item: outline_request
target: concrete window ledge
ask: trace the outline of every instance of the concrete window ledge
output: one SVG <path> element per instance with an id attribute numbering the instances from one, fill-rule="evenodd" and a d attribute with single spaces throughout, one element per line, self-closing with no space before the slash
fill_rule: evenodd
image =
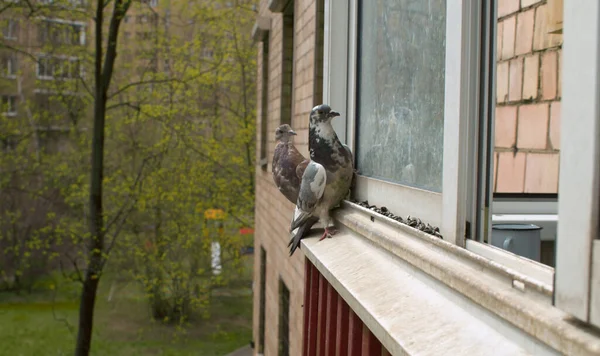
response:
<path id="1" fill-rule="evenodd" d="M 600 335 L 578 325 L 566 314 L 551 305 L 551 286 L 529 278 L 466 250 L 353 204 L 344 202 L 343 208 L 334 213 L 339 231 L 333 238 L 318 242 L 316 238 L 305 238 L 302 243 L 303 252 L 387 349 L 394 355 L 555 355 L 600 355 Z"/>

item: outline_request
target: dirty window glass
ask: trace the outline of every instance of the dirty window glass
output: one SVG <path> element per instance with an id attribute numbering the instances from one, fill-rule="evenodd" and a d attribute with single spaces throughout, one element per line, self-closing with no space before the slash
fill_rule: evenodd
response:
<path id="1" fill-rule="evenodd" d="M 362 175 L 438 192 L 442 190 L 443 122 L 444 114 L 445 20 L 446 0 L 361 0 L 359 6 L 358 73 L 357 167 Z"/>

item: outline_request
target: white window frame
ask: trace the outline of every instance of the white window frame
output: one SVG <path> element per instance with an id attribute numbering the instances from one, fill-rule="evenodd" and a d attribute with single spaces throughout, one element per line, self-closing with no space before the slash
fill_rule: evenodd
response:
<path id="1" fill-rule="evenodd" d="M 18 21 L 13 19 L 6 19 L 6 27 L 2 30 L 4 38 L 4 39 L 9 40 L 17 40 L 18 38 L 19 27 L 18 26 Z"/>
<path id="2" fill-rule="evenodd" d="M 83 78 L 85 73 L 84 67 L 81 61 L 78 57 L 68 56 L 62 56 L 52 55 L 40 54 L 37 56 L 38 60 L 36 63 L 36 75 L 37 79 L 44 80 L 75 80 L 79 78 L 79 77 Z M 61 67 L 66 62 L 79 62 L 79 71 L 78 76 L 72 76 L 71 69 L 69 67 L 69 76 L 65 77 L 59 77 L 55 76 L 55 70 L 56 69 L 52 68 L 51 75 L 40 75 L 40 61 L 45 60 L 50 60 L 53 59 L 59 59 L 61 62 Z"/>
<path id="3" fill-rule="evenodd" d="M 467 143 L 458 137 L 467 137 L 468 121 L 477 111 L 470 104 L 468 93 L 478 89 L 476 83 L 477 77 L 467 70 L 478 54 L 476 31 L 469 30 L 476 24 L 477 18 L 468 15 L 475 11 L 477 2 L 472 0 L 448 0 L 446 7 L 445 104 L 444 111 L 444 122 L 443 177 L 442 194 L 362 176 L 357 177 L 355 195 L 359 200 L 368 199 L 371 204 L 384 205 L 391 211 L 398 215 L 413 215 L 439 228 L 446 241 L 464 246 L 466 201 L 465 197 L 466 183 L 458 177 L 464 177 L 467 166 Z M 353 138 L 355 134 L 354 124 L 356 116 L 354 107 L 356 100 L 356 71 L 357 49 L 356 43 L 357 33 L 357 20 L 358 0 L 350 0 L 350 7 L 346 1 L 329 0 L 325 6 L 324 95 L 324 102 L 329 103 L 331 107 L 339 111 L 346 120 L 334 120 L 334 126 L 344 142 L 355 152 L 356 144 Z M 340 90 L 343 86 L 347 90 Z"/>
<path id="4" fill-rule="evenodd" d="M 564 12 L 562 82 L 563 87 L 560 164 L 559 189 L 559 212 L 560 220 L 558 226 L 555 292 L 555 305 L 559 308 L 581 320 L 600 327 L 600 239 L 598 241 L 600 209 L 600 75 L 600 3 L 596 0 L 582 0 L 575 6 L 564 6 Z"/>
<path id="5" fill-rule="evenodd" d="M 3 70 L 2 76 L 6 78 L 13 79 L 17 78 L 16 77 L 17 72 L 18 64 L 17 65 L 18 58 L 17 56 L 13 54 L 9 54 L 4 57 L 3 58 L 5 66 Z"/>
<path id="6" fill-rule="evenodd" d="M 3 107 L 6 103 L 7 106 L 6 111 L 3 111 L 3 115 L 13 117 L 17 115 L 17 97 L 14 95 L 2 95 L 1 99 Z M 12 100 L 12 105 L 11 102 L 11 98 Z"/>
<path id="7" fill-rule="evenodd" d="M 79 27 L 79 41 L 78 45 L 84 46 L 86 43 L 86 32 L 87 24 L 84 22 L 67 20 L 55 18 L 41 17 L 40 20 L 44 23 L 53 23 L 65 25 L 74 25 Z M 45 27 L 44 30 L 47 30 L 46 37 L 50 39 L 49 27 Z M 67 45 L 76 45 L 74 44 L 68 43 Z M 40 37 L 41 39 L 41 34 Z"/>
<path id="8" fill-rule="evenodd" d="M 445 241 L 466 248 L 491 260 L 528 276 L 552 288 L 554 269 L 536 262 L 486 244 L 466 239 L 466 222 L 475 220 L 474 202 L 478 199 L 471 188 L 477 180 L 478 169 L 473 169 L 476 165 L 477 136 L 478 132 L 480 87 L 481 81 L 490 79 L 482 78 L 481 61 L 482 48 L 481 43 L 481 2 L 474 0 L 447 0 L 446 7 L 445 103 L 444 114 L 442 193 L 433 192 L 365 177 L 359 175 L 354 192 L 355 198 L 380 206 L 384 205 L 396 215 L 417 217 L 426 223 L 439 227 Z M 341 0 L 329 0 L 325 6 L 325 21 L 323 101 L 342 113 L 342 119 L 333 120 L 333 124 L 341 139 L 355 152 L 355 105 L 356 101 L 357 19 L 358 0 L 350 0 L 350 4 Z M 495 39 L 495 33 L 487 34 Z M 495 77 L 493 72 L 488 77 Z"/>

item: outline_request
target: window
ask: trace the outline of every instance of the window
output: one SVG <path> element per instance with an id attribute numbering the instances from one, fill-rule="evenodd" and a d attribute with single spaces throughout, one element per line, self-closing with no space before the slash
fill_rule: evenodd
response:
<path id="1" fill-rule="evenodd" d="M 289 290 L 283 280 L 280 277 L 279 284 L 279 339 L 278 356 L 289 356 L 289 330 L 290 332 L 289 323 Z"/>
<path id="2" fill-rule="evenodd" d="M 85 45 L 85 25 L 80 23 L 67 22 L 60 20 L 47 20 L 42 21 L 39 26 L 39 37 L 42 44 L 48 43 L 54 45 Z"/>
<path id="3" fill-rule="evenodd" d="M 553 268 L 538 263 L 553 265 L 553 245 L 555 240 L 557 196 L 560 108 L 560 55 L 562 39 L 551 36 L 537 24 L 536 16 L 544 16 L 547 4 L 543 2 L 523 8 L 506 9 L 471 1 L 463 3 L 474 16 L 466 16 L 447 1 L 378 0 L 373 4 L 363 0 L 354 0 L 347 9 L 341 1 L 330 1 L 326 10 L 323 100 L 348 118 L 334 123 L 338 134 L 353 149 L 359 173 L 352 196 L 359 201 L 368 200 L 370 205 L 384 206 L 397 215 L 417 217 L 423 222 L 438 227 L 445 241 L 456 244 L 527 275 L 534 271 L 545 285 L 552 285 Z M 543 237 L 533 237 L 535 248 L 514 248 L 515 241 L 496 236 L 506 232 L 492 225 L 514 222 L 544 224 Z M 504 166 L 515 157 L 524 165 L 519 176 Z M 329 29 L 349 28 L 348 32 Z M 532 72 L 525 81 L 525 70 Z M 503 221 L 509 214 L 512 220 Z M 514 36 L 525 32 L 528 36 Z"/>
<path id="4" fill-rule="evenodd" d="M 261 82 L 260 89 L 260 145 L 258 150 L 259 158 L 258 157 L 259 164 L 263 170 L 266 170 L 268 165 L 267 151 L 268 133 L 268 98 L 269 82 L 270 78 L 269 73 L 269 53 L 270 39 L 269 35 L 270 25 L 270 19 L 266 17 L 259 17 L 252 31 L 252 36 L 255 42 L 260 41 L 260 66 L 261 70 L 260 75 Z"/>
<path id="5" fill-rule="evenodd" d="M 7 39 L 13 40 L 17 39 L 18 35 L 19 26 L 17 21 L 12 19 L 8 19 L 6 20 L 2 20 L 3 24 L 3 26 L 2 33 L 4 38 Z"/>
<path id="6" fill-rule="evenodd" d="M 214 57 L 214 53 L 213 49 L 205 47 L 202 50 L 201 57 L 207 59 L 211 59 Z"/>
<path id="7" fill-rule="evenodd" d="M 37 89 L 34 90 L 33 103 L 41 116 L 40 120 L 38 124 L 42 127 L 67 127 L 69 122 L 74 123 L 79 121 L 86 107 L 83 98 L 75 93 L 71 92 L 59 92 Z"/>
<path id="8" fill-rule="evenodd" d="M 564 55 L 563 36 L 547 25 L 547 14 L 552 1 L 533 1 L 523 8 L 516 2 L 443 1 L 379 0 L 370 8 L 363 7 L 369 2 L 332 0 L 326 3 L 324 98 L 334 109 L 347 111 L 347 119 L 336 127 L 357 156 L 359 175 L 353 195 L 359 200 L 368 200 L 370 205 L 385 206 L 397 215 L 410 215 L 439 227 L 445 241 L 463 247 L 534 281 L 548 295 L 554 292 L 554 300 L 531 298 L 528 302 L 549 303 L 587 323 L 600 327 L 600 205 L 600 105 L 600 2 L 593 0 L 584 0 L 571 7 L 564 6 Z M 393 106 L 398 102 L 413 115 L 423 115 L 423 122 L 438 116 L 441 121 L 438 152 L 434 143 L 421 147 L 419 153 L 424 161 L 407 168 L 400 163 L 393 169 L 367 164 L 363 155 L 379 143 L 401 157 L 415 156 L 400 139 L 429 141 L 434 124 L 404 133 L 404 128 L 389 127 L 390 123 L 411 124 L 410 119 Z M 552 256 L 543 262 L 544 241 L 534 231 L 515 233 L 513 239 L 501 238 L 502 244 L 494 246 L 494 229 L 499 217 L 493 215 L 528 215 L 520 222 L 560 220 L 559 227 L 547 228 L 555 242 L 555 268 L 541 264 L 554 260 Z M 433 109 L 421 104 L 414 93 L 437 97 L 431 76 L 443 79 L 437 82 L 443 89 L 443 108 Z M 389 139 L 360 137 L 378 130 L 384 134 L 394 129 L 399 132 Z M 437 181 L 432 173 L 438 154 L 442 155 Z M 438 72 L 436 51 L 442 43 L 443 62 Z M 521 249 L 512 249 L 520 241 L 528 241 L 532 235 L 534 243 Z M 382 150 L 380 161 L 397 159 Z M 413 185 L 401 173 L 415 175 Z M 386 61 L 395 51 L 399 53 L 393 63 Z M 409 49 L 413 36 L 421 41 Z M 421 63 L 417 54 L 432 57 Z M 426 64 L 430 66 L 425 74 L 418 73 Z M 403 66 L 409 66 L 412 73 L 403 72 Z M 527 253 L 532 246 L 538 251 L 534 254 Z M 431 43 L 441 37 L 438 47 Z M 396 69 L 384 75 L 391 65 Z M 370 125 L 361 126 L 368 118 Z"/>
<path id="9" fill-rule="evenodd" d="M 474 224 L 466 247 L 486 255 L 472 241 L 485 243 L 537 262 L 541 262 L 549 266 L 555 266 L 555 247 L 558 217 L 558 187 L 560 143 L 561 91 L 559 61 L 562 54 L 562 35 L 553 34 L 545 20 L 550 4 L 540 3 L 536 6 L 520 8 L 508 6 L 499 1 L 489 17 L 491 32 L 487 36 L 489 46 L 481 49 L 490 59 L 488 68 L 481 78 L 482 83 L 492 85 L 492 90 L 481 91 L 481 117 L 478 125 L 482 128 L 488 125 L 487 132 L 479 134 L 479 171 L 483 173 L 477 178 L 480 195 L 477 199 L 475 211 L 489 213 L 489 215 L 472 213 L 468 220 Z"/>
<path id="10" fill-rule="evenodd" d="M 280 124 L 291 124 L 291 120 L 293 111 L 293 99 L 294 86 L 293 82 L 294 64 L 295 33 L 294 26 L 294 12 L 295 0 L 285 1 L 271 1 L 268 8 L 273 12 L 279 12 L 283 13 L 283 29 L 282 34 L 283 38 L 282 43 L 283 48 L 282 67 L 281 103 Z"/>
<path id="11" fill-rule="evenodd" d="M 85 7 L 87 3 L 86 0 L 69 0 L 69 2 L 72 6 L 77 7 Z"/>
<path id="12" fill-rule="evenodd" d="M 142 14 L 144 15 L 138 15 L 137 18 L 137 23 L 141 24 L 143 23 L 147 23 L 148 21 L 148 15 Z"/>
<path id="13" fill-rule="evenodd" d="M 37 69 L 37 77 L 40 79 L 75 79 L 81 77 L 83 74 L 83 68 L 81 67 L 79 59 L 75 58 L 68 58 L 52 56 L 40 56 L 38 60 Z"/>
<path id="14" fill-rule="evenodd" d="M 0 137 L 0 146 L 4 152 L 10 152 L 15 150 L 19 142 L 17 138 L 15 137 L 7 136 L 9 137 Z"/>
<path id="15" fill-rule="evenodd" d="M 265 320 L 266 288 L 266 262 L 267 254 L 264 248 L 261 245 L 260 260 L 260 275 L 259 314 L 259 333 L 258 354 L 264 354 L 265 336 Z"/>
<path id="16" fill-rule="evenodd" d="M 1 97 L 2 103 L 2 112 L 7 116 L 16 116 L 17 114 L 17 97 L 15 96 L 8 95 L 4 95 Z"/>
<path id="17" fill-rule="evenodd" d="M 0 58 L 2 62 L 1 61 L 2 69 L 1 67 L 2 74 L 4 77 L 13 78 L 16 76 L 17 72 L 17 58 L 15 55 L 11 54 L 6 54 Z"/>
<path id="18" fill-rule="evenodd" d="M 315 67 L 313 94 L 313 106 L 323 103 L 323 62 L 324 40 L 324 0 L 316 0 L 316 7 L 317 11 L 316 18 L 317 23 L 316 28 L 315 56 L 314 69 Z"/>
<path id="19" fill-rule="evenodd" d="M 443 129 L 444 125 L 445 19 L 446 4 L 445 0 L 421 1 L 402 1 L 376 0 L 375 4 L 359 1 L 359 28 L 358 49 L 357 124 L 356 164 L 362 175 L 433 191 L 442 192 Z"/>
<path id="20" fill-rule="evenodd" d="M 149 40 L 151 37 L 151 32 L 147 31 L 138 31 L 136 34 L 137 39 L 144 40 Z"/>

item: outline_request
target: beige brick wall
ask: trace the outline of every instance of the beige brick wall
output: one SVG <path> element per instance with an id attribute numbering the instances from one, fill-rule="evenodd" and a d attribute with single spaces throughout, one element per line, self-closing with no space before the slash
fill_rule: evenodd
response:
<path id="1" fill-rule="evenodd" d="M 497 52 L 498 56 L 494 162 L 494 191 L 501 193 L 557 193 L 560 142 L 560 107 L 561 91 L 560 74 L 562 35 L 548 34 L 546 0 L 498 0 L 498 11 Z"/>
<path id="2" fill-rule="evenodd" d="M 302 337 L 304 286 L 304 255 L 298 252 L 290 259 L 287 246 L 289 236 L 288 232 L 294 206 L 284 198 L 274 185 L 271 174 L 271 163 L 275 145 L 274 132 L 281 119 L 282 78 L 283 64 L 283 15 L 279 13 L 271 13 L 268 9 L 268 0 L 262 0 L 259 7 L 259 16 L 267 16 L 271 18 L 269 58 L 268 108 L 267 117 L 267 154 L 269 165 L 266 171 L 257 168 L 256 181 L 255 234 L 254 305 L 253 340 L 258 344 L 260 272 L 260 247 L 266 248 L 267 256 L 266 283 L 265 339 L 264 355 L 277 355 L 278 346 L 279 296 L 279 278 L 283 279 L 290 292 L 290 355 L 300 355 L 302 350 Z M 295 143 L 302 153 L 308 155 L 308 116 L 310 111 L 316 104 L 313 99 L 322 95 L 314 92 L 315 76 L 320 76 L 321 72 L 315 73 L 315 56 L 317 3 L 313 0 L 296 0 L 294 6 L 295 19 L 294 38 L 295 42 L 293 74 L 292 109 L 292 126 L 298 134 L 295 139 Z M 258 60 L 258 96 L 257 128 L 261 125 L 260 119 L 262 115 L 260 102 L 263 94 L 261 90 L 262 45 L 257 43 L 259 47 Z M 257 152 L 259 152 L 261 136 L 258 129 Z"/>

